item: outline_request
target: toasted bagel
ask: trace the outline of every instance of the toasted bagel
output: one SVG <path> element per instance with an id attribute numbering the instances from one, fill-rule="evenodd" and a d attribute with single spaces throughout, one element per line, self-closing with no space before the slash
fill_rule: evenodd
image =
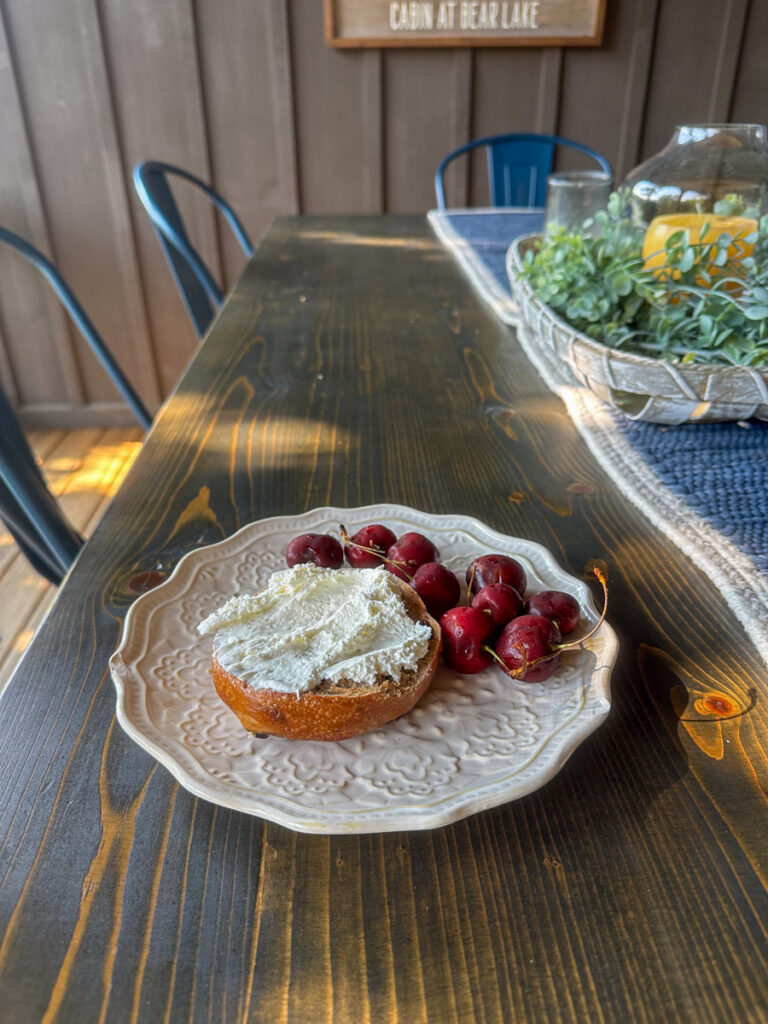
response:
<path id="1" fill-rule="evenodd" d="M 436 670 L 442 647 L 442 637 L 439 623 L 429 615 L 417 593 L 406 583 L 392 576 L 391 581 L 398 593 L 408 615 L 413 621 L 427 625 L 432 630 L 428 647 L 415 669 L 402 670 L 398 679 L 381 674 L 375 683 L 367 685 L 344 679 L 333 681 L 323 678 L 314 689 L 299 694 L 252 686 L 223 667 L 213 654 L 212 665 L 213 680 L 218 695 L 237 716 L 246 729 L 256 734 L 303 740 L 338 741 L 371 731 L 397 718 L 411 710 L 429 686 Z"/>

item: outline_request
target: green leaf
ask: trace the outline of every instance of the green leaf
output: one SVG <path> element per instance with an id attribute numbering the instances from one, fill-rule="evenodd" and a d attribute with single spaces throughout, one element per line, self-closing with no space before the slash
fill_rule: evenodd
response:
<path id="1" fill-rule="evenodd" d="M 668 253 L 670 249 L 680 245 L 686 245 L 687 247 L 689 241 L 688 232 L 680 228 L 679 230 L 672 233 L 667 239 L 665 243 L 665 248 Z"/>
<path id="2" fill-rule="evenodd" d="M 606 208 L 594 218 L 601 228 L 601 238 L 592 238 L 581 228 L 574 231 L 554 228 L 524 258 L 520 276 L 528 279 L 538 297 L 573 326 L 604 344 L 676 362 L 691 360 L 711 364 L 768 366 L 768 215 L 762 218 L 754 241 L 736 240 L 736 252 L 745 252 L 745 245 L 754 245 L 750 254 L 737 261 L 727 259 L 730 236 L 723 232 L 715 243 L 691 243 L 689 233 L 678 230 L 667 242 L 665 267 L 652 271 L 644 269 L 642 254 L 644 229 L 632 223 L 625 201 L 613 194 Z M 736 195 L 726 199 L 742 202 Z"/>
<path id="3" fill-rule="evenodd" d="M 747 319 L 756 321 L 757 320 L 763 320 L 768 318 L 768 305 L 754 305 L 746 308 L 744 311 L 744 315 Z"/>

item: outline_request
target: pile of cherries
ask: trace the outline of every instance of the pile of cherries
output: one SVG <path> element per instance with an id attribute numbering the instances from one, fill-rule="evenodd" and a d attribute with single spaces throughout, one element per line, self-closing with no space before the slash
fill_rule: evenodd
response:
<path id="1" fill-rule="evenodd" d="M 443 635 L 443 657 L 451 668 L 464 674 L 479 673 L 496 662 L 509 676 L 531 683 L 546 680 L 558 666 L 561 650 L 581 645 L 584 640 L 562 643 L 562 637 L 574 631 L 580 620 L 580 609 L 575 597 L 562 591 L 544 590 L 525 597 L 527 582 L 525 569 L 515 558 L 502 554 L 485 554 L 474 559 L 466 569 L 467 604 L 461 604 L 461 586 L 456 575 L 439 561 L 439 551 L 430 539 L 416 531 L 397 536 L 382 524 L 371 524 L 349 536 L 342 524 L 340 532 L 344 546 L 331 534 L 302 534 L 288 544 L 285 555 L 288 567 L 307 562 L 329 568 L 340 568 L 345 558 L 352 567 L 364 568 L 383 567 L 415 588 L 431 615 L 439 620 Z M 601 572 L 594 570 L 605 588 Z"/>

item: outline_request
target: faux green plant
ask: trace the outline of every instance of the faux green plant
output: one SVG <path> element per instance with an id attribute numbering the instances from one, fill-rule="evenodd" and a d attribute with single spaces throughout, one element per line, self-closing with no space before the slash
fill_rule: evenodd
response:
<path id="1" fill-rule="evenodd" d="M 644 268 L 642 248 L 645 231 L 632 223 L 622 196 L 614 192 L 606 208 L 577 229 L 552 228 L 525 254 L 521 274 L 530 284 L 536 296 L 575 329 L 608 346 L 674 362 L 768 366 L 768 215 L 759 219 L 757 232 L 737 239 L 725 232 L 711 242 L 693 242 L 687 230 L 677 231 L 666 240 L 664 264 L 652 271 Z M 752 246 L 752 254 L 730 259 L 729 249 L 746 252 L 742 246 Z M 734 211 L 722 205 L 713 212 L 727 214 Z"/>

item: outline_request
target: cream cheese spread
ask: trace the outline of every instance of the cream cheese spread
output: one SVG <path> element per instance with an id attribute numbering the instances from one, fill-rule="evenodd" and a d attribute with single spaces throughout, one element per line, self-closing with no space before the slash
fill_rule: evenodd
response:
<path id="1" fill-rule="evenodd" d="M 273 574 L 266 589 L 255 595 L 234 596 L 197 626 L 199 634 L 214 634 L 214 655 L 222 667 L 255 688 L 300 693 L 314 689 L 324 678 L 336 682 L 346 678 L 360 685 L 373 685 L 381 674 L 398 680 L 403 670 L 414 669 L 427 652 L 432 633 L 430 626 L 410 619 L 391 575 L 385 569 L 326 569 L 305 563 Z"/>

